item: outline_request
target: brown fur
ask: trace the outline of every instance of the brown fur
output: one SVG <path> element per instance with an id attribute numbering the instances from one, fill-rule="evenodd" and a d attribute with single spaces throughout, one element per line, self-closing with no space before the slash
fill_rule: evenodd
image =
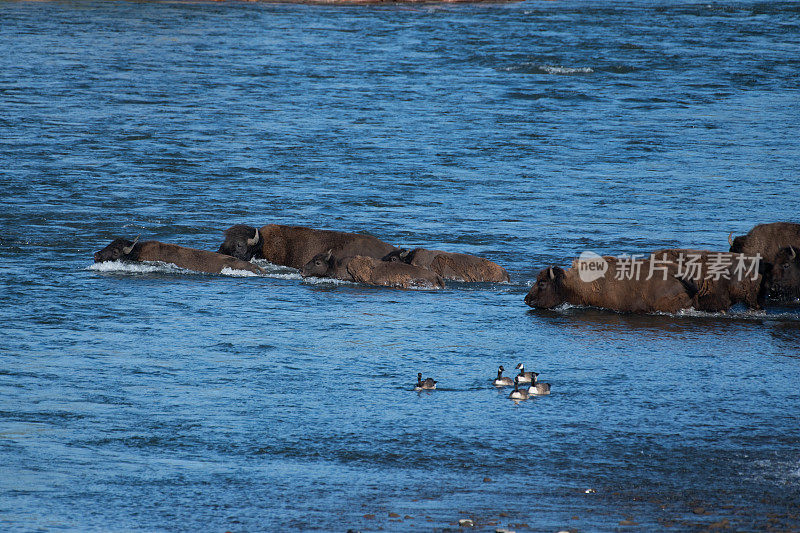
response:
<path id="1" fill-rule="evenodd" d="M 445 279 L 469 282 L 509 282 L 509 276 L 505 269 L 497 264 L 487 259 L 473 255 L 418 248 L 406 252 L 404 256 L 395 252 L 391 253 L 384 257 L 384 261 L 391 261 L 395 258 L 408 264 L 432 270 Z"/>
<path id="2" fill-rule="evenodd" d="M 770 266 L 765 272 L 771 279 L 785 278 L 780 265 L 782 259 L 778 257 L 781 251 L 789 246 L 800 251 L 800 224 L 783 222 L 756 225 L 746 235 L 737 237 L 732 241 L 730 252 L 743 253 L 747 256 L 754 256 L 758 254 L 762 257 L 762 261 Z M 800 283 L 792 284 L 789 280 L 784 279 L 779 282 L 774 282 L 770 296 L 778 298 L 792 297 L 800 294 Z"/>
<path id="3" fill-rule="evenodd" d="M 769 290 L 769 280 L 759 273 L 754 280 L 751 273 L 738 280 L 739 275 L 735 271 L 738 260 L 740 254 L 725 252 L 715 252 L 704 250 L 676 249 L 654 251 L 656 258 L 660 259 L 666 255 L 667 259 L 677 262 L 682 253 L 685 261 L 691 255 L 701 256 L 697 263 L 702 265 L 699 279 L 689 279 L 685 276 L 680 277 L 692 286 L 698 291 L 693 297 L 693 307 L 698 310 L 714 312 L 726 311 L 732 306 L 738 303 L 744 303 L 749 309 L 760 309 Z M 715 279 L 707 277 L 707 269 L 717 256 L 726 263 L 731 263 L 723 271 L 729 279 L 722 277 Z M 745 255 L 746 267 L 750 266 L 750 256 Z"/>
<path id="4" fill-rule="evenodd" d="M 373 236 L 329 230 L 319 230 L 305 227 L 270 224 L 259 229 L 259 242 L 254 246 L 247 247 L 242 242 L 254 236 L 255 228 L 243 225 L 234 226 L 225 231 L 226 239 L 218 251 L 222 253 L 228 253 L 245 261 L 253 257 L 262 258 L 274 264 L 300 269 L 316 255 L 332 250 L 334 255 L 342 257 L 359 255 L 380 258 L 394 250 L 393 246 Z"/>
<path id="5" fill-rule="evenodd" d="M 742 253 L 748 256 L 761 255 L 763 261 L 774 264 L 776 256 L 782 248 L 790 246 L 800 249 L 800 224 L 785 222 L 775 222 L 777 223 L 760 224 L 755 226 L 744 236 L 735 237 L 729 252 Z"/>
<path id="6" fill-rule="evenodd" d="M 640 279 L 616 280 L 618 257 L 604 257 L 609 267 L 604 276 L 590 283 L 581 280 L 575 265 L 566 271 L 558 267 L 542 270 L 537 277 L 537 281 L 525 297 L 525 303 L 532 307 L 541 308 L 552 308 L 565 303 L 576 305 L 600 307 L 620 312 L 645 313 L 652 312 L 668 312 L 672 313 L 692 307 L 693 301 L 685 286 L 670 274 L 664 279 L 658 274 L 650 280 L 644 280 L 646 273 Z M 556 279 L 551 278 L 551 270 Z"/>
<path id="7" fill-rule="evenodd" d="M 403 288 L 416 287 L 444 288 L 444 280 L 433 271 L 400 262 L 385 262 L 375 258 L 362 256 L 346 257 L 338 259 L 330 253 L 316 255 L 304 266 L 302 272 L 304 277 L 311 276 L 327 277 L 372 285 L 390 286 Z"/>
<path id="8" fill-rule="evenodd" d="M 800 248 L 790 247 L 785 247 L 778 252 L 775 259 L 775 263 L 772 270 L 773 274 L 773 292 L 775 296 L 788 299 L 795 298 L 800 298 Z"/>
<path id="9" fill-rule="evenodd" d="M 125 239 L 116 239 L 104 249 L 95 253 L 95 262 L 114 260 L 137 261 L 157 261 L 174 264 L 179 267 L 194 271 L 209 273 L 220 273 L 225 268 L 248 271 L 258 274 L 265 274 L 264 270 L 254 264 L 225 255 L 208 251 L 195 249 L 154 241 L 149 241 L 134 243 Z M 123 249 L 130 247 L 133 246 L 129 254 L 124 254 Z"/>

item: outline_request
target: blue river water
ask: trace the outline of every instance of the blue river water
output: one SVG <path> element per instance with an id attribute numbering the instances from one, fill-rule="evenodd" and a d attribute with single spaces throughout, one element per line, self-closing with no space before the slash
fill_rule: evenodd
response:
<path id="1" fill-rule="evenodd" d="M 145 2 L 0 2 L 0 530 L 132 531 L 443 531 L 471 518 L 477 531 L 651 531 L 800 529 L 800 305 L 775 303 L 762 312 L 632 316 L 591 309 L 530 310 L 522 300 L 540 268 L 568 264 L 585 249 L 604 254 L 642 253 L 668 246 L 727 250 L 727 234 L 741 235 L 757 223 L 800 219 L 800 3 L 789 1 L 654 2 L 574 0 L 518 3 L 349 5 Z M 278 223 L 371 233 L 391 243 L 481 254 L 508 268 L 510 284 L 450 284 L 443 291 L 401 290 L 302 279 L 296 271 L 267 265 L 268 276 L 201 275 L 162 265 L 92 264 L 92 253 L 121 235 L 216 250 L 226 227 Z M 520 361 L 552 385 L 552 395 L 515 404 L 490 385 L 499 364 L 510 370 Z M 413 392 L 417 371 L 439 380 L 436 392 Z"/>

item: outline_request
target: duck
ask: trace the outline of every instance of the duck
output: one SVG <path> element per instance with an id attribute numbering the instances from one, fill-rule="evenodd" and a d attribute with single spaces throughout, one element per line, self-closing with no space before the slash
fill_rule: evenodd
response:
<path id="1" fill-rule="evenodd" d="M 510 393 L 509 398 L 516 401 L 522 400 L 526 400 L 529 394 L 528 391 L 524 389 L 520 390 L 519 387 L 519 379 L 515 376 L 514 383 L 514 390 Z"/>
<path id="2" fill-rule="evenodd" d="M 516 367 L 519 371 L 518 377 L 520 383 L 533 383 L 533 373 L 524 371 L 524 365 L 521 361 Z"/>
<path id="3" fill-rule="evenodd" d="M 432 390 L 436 388 L 436 381 L 429 377 L 422 381 L 422 373 L 418 373 L 418 379 L 417 384 L 415 388 L 416 391 L 425 390 Z"/>
<path id="4" fill-rule="evenodd" d="M 545 395 L 550 394 L 550 383 L 538 383 L 538 377 L 539 373 L 535 372 L 532 372 L 533 377 L 533 381 L 528 391 L 528 395 Z"/>
<path id="5" fill-rule="evenodd" d="M 504 371 L 504 367 L 500 364 L 498 371 L 497 378 L 493 381 L 493 385 L 497 387 L 510 386 L 514 384 L 513 379 L 509 377 L 502 376 Z"/>

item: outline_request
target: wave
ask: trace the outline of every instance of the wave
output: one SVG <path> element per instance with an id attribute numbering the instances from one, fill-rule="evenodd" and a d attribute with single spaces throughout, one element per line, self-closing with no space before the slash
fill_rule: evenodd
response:
<path id="1" fill-rule="evenodd" d="M 268 261 L 261 259 L 252 259 L 251 262 L 264 269 L 266 273 L 265 277 L 277 279 L 284 279 L 303 280 L 302 276 L 299 270 L 289 267 L 274 264 Z"/>
<path id="2" fill-rule="evenodd" d="M 137 274 L 160 273 L 191 273 L 193 272 L 173 264 L 160 262 L 135 262 L 113 261 L 106 261 L 104 262 L 90 264 L 86 269 L 91 271 L 107 273 L 128 273 Z"/>
<path id="3" fill-rule="evenodd" d="M 587 310 L 591 310 L 629 316 L 659 316 L 679 318 L 685 317 L 694 318 L 707 318 L 741 320 L 785 320 L 796 321 L 800 320 L 800 314 L 789 311 L 784 311 L 770 312 L 766 310 L 733 309 L 726 312 L 714 312 L 697 310 L 693 308 L 684 309 L 674 313 L 657 311 L 650 313 L 627 313 L 599 307 L 564 303 L 548 311 L 567 314 L 574 311 Z"/>
<path id="4" fill-rule="evenodd" d="M 259 277 L 259 274 L 244 270 L 240 270 L 227 267 L 225 267 L 221 270 L 220 274 L 224 276 L 241 277 Z"/>
<path id="5" fill-rule="evenodd" d="M 232 269 L 227 267 L 223 268 L 219 275 L 230 277 L 262 277 L 286 280 L 297 280 L 309 285 L 338 286 L 360 286 L 364 284 L 331 278 L 307 277 L 303 278 L 299 270 L 288 267 L 277 265 L 264 260 L 253 260 L 252 262 L 265 270 L 266 274 L 258 274 L 248 271 Z M 209 274 L 186 269 L 170 263 L 160 262 L 138 262 L 109 261 L 91 264 L 85 268 L 91 271 L 105 273 L 152 274 L 209 275 Z M 417 286 L 409 286 L 407 290 L 431 290 L 431 287 Z"/>
<path id="6" fill-rule="evenodd" d="M 209 275 L 209 274 L 183 268 L 171 263 L 155 261 L 132 262 L 118 261 L 105 261 L 107 262 L 93 263 L 86 267 L 86 270 L 97 272 L 108 273 L 146 274 L 157 273 L 162 274 L 201 275 Z M 259 277 L 259 274 L 248 271 L 224 267 L 219 275 L 230 277 Z"/>
<path id="7" fill-rule="evenodd" d="M 578 74 L 590 74 L 595 72 L 595 69 L 591 67 L 569 67 L 561 65 L 546 65 L 530 62 L 522 62 L 524 63 L 503 68 L 506 72 L 519 72 L 531 74 L 571 75 Z"/>
<path id="8" fill-rule="evenodd" d="M 725 318 L 739 320 L 761 320 L 768 319 L 787 320 L 796 321 L 800 320 L 800 316 L 796 313 L 784 311 L 770 312 L 767 310 L 730 310 L 726 312 L 716 312 L 702 311 L 691 308 L 682 310 L 676 313 L 654 313 L 668 316 L 702 318 Z"/>
<path id="9" fill-rule="evenodd" d="M 315 285 L 350 285 L 354 286 L 359 284 L 354 282 L 336 279 L 332 278 L 310 277 L 301 278 L 304 284 Z"/>
<path id="10" fill-rule="evenodd" d="M 590 67 L 574 67 L 552 66 L 544 65 L 546 66 L 539 66 L 538 69 L 543 72 L 549 74 L 558 74 L 562 75 L 569 74 L 588 73 L 592 73 L 595 71 Z"/>

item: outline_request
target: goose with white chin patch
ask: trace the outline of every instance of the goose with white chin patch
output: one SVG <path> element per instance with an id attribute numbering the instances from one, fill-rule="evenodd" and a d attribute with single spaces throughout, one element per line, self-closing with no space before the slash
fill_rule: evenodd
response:
<path id="1" fill-rule="evenodd" d="M 524 369 L 524 365 L 521 361 L 515 368 L 519 370 L 519 374 L 515 377 L 517 377 L 520 383 L 533 383 L 533 372 L 526 372 Z"/>
<path id="2" fill-rule="evenodd" d="M 523 389 L 519 389 L 519 379 L 515 376 L 514 383 L 514 390 L 510 393 L 509 398 L 516 401 L 525 400 L 527 399 L 529 394 L 527 390 Z"/>
<path id="3" fill-rule="evenodd" d="M 504 371 L 504 367 L 500 364 L 498 371 L 497 378 L 493 381 L 493 385 L 497 387 L 511 386 L 515 383 L 512 378 L 506 376 L 502 376 Z"/>
<path id="4" fill-rule="evenodd" d="M 438 382 L 429 377 L 422 381 L 422 373 L 418 373 L 418 379 L 417 384 L 414 391 L 428 390 L 432 390 L 436 389 L 436 383 Z"/>

